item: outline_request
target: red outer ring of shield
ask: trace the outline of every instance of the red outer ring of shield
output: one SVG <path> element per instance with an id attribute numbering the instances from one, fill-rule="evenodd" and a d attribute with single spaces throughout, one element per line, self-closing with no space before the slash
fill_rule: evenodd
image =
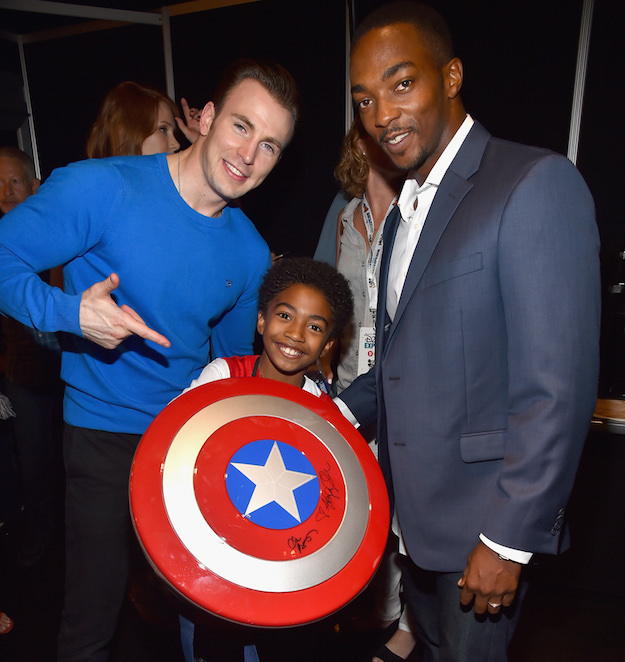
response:
<path id="1" fill-rule="evenodd" d="M 384 481 L 377 462 L 362 437 L 332 404 L 290 385 L 271 380 L 244 378 L 231 378 L 198 387 L 177 398 L 156 417 L 144 435 L 135 455 L 130 480 L 130 502 L 134 526 L 147 557 L 158 572 L 178 593 L 206 611 L 231 621 L 262 627 L 288 627 L 316 621 L 340 609 L 360 593 L 368 583 L 380 561 L 385 547 L 389 525 L 389 503 Z M 306 589 L 291 592 L 271 593 L 246 588 L 225 580 L 200 564 L 179 539 L 169 520 L 163 499 L 162 486 L 162 469 L 169 447 L 181 427 L 196 413 L 215 401 L 248 394 L 267 395 L 286 399 L 305 406 L 331 423 L 358 457 L 369 491 L 369 518 L 360 546 L 340 571 L 326 581 Z"/>

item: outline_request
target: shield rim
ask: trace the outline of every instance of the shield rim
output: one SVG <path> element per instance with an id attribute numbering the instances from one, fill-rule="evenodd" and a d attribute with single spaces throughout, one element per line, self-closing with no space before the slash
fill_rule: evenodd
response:
<path id="1" fill-rule="evenodd" d="M 356 597 L 367 585 L 380 562 L 386 543 L 390 521 L 389 504 L 385 484 L 377 461 L 363 438 L 334 405 L 296 387 L 273 380 L 243 377 L 236 377 L 209 383 L 191 390 L 172 401 L 154 420 L 144 434 L 135 454 L 130 475 L 130 505 L 133 525 L 145 554 L 155 570 L 175 592 L 195 606 L 229 621 L 260 627 L 289 627 L 317 621 L 340 609 Z M 285 399 L 305 407 L 331 424 L 357 457 L 369 494 L 368 517 L 359 545 L 353 555 L 338 572 L 328 579 L 311 587 L 282 593 L 260 591 L 242 587 L 222 578 L 198 562 L 175 532 L 164 503 L 162 473 L 167 452 L 180 429 L 191 417 L 215 402 L 240 395 L 261 395 Z M 173 569 L 163 562 L 163 558 L 175 560 Z"/>

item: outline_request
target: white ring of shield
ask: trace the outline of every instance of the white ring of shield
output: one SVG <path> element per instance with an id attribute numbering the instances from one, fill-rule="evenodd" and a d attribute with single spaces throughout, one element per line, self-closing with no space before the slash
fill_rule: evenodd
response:
<path id="1" fill-rule="evenodd" d="M 265 395 L 244 395 L 223 399 L 209 405 L 189 418 L 174 437 L 164 460 L 162 478 L 164 504 L 171 524 L 179 539 L 200 564 L 223 579 L 245 588 L 259 591 L 279 593 L 301 590 L 315 586 L 333 577 L 347 565 L 362 542 L 370 516 L 369 492 L 363 470 L 354 452 L 341 434 L 326 420 L 305 407 L 292 401 Z M 196 460 L 203 446 L 217 429 L 244 416 L 279 417 L 292 422 L 315 436 L 331 453 L 342 472 L 347 493 L 343 518 L 331 540 L 319 550 L 307 556 L 292 560 L 274 561 L 251 556 L 236 549 L 214 531 L 204 518 L 197 503 L 194 488 L 194 475 Z"/>

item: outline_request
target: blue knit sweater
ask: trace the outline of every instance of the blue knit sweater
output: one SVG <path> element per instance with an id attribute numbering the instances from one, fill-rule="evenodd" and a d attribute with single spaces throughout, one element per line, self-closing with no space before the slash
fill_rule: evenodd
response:
<path id="1" fill-rule="evenodd" d="M 270 261 L 269 249 L 247 217 L 237 207 L 227 207 L 218 218 L 204 217 L 185 204 L 172 182 L 164 155 L 145 157 L 118 157 L 80 162 L 55 171 L 37 192 L 0 221 L 0 311 L 40 330 L 69 332 L 64 345 L 61 374 L 66 383 L 65 420 L 72 425 L 115 432 L 142 433 L 155 415 L 190 383 L 213 357 L 250 354 L 257 313 L 257 290 Z M 115 350 L 106 350 L 82 338 L 79 323 L 79 305 L 82 291 L 114 272 L 120 276 L 120 287 L 112 293 L 118 304 L 127 304 L 137 312 L 149 326 L 172 341 L 169 350 L 137 337 L 128 338 Z M 60 263 L 64 265 L 65 292 L 47 286 L 35 274 Z"/>

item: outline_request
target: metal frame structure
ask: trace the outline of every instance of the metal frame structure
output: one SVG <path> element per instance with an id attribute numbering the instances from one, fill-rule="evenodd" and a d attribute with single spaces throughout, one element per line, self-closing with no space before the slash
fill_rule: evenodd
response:
<path id="1" fill-rule="evenodd" d="M 172 98 L 176 98 L 171 38 L 170 17 L 180 15 L 259 1 L 260 0 L 194 0 L 164 7 L 156 11 L 138 11 L 91 6 L 45 0 L 0 0 L 0 9 L 12 10 L 33 13 L 89 19 L 89 22 L 30 34 L 17 34 L 0 30 L 0 38 L 13 42 L 18 46 L 24 95 L 28 117 L 17 130 L 18 144 L 19 148 L 30 154 L 34 161 L 37 177 L 41 178 L 39 159 L 24 49 L 25 44 L 61 38 L 70 35 L 120 27 L 129 24 L 153 25 L 162 29 L 167 94 Z"/>
<path id="2" fill-rule="evenodd" d="M 582 12 L 576 69 L 576 73 L 573 98 L 567 156 L 576 165 L 578 151 L 585 83 L 587 74 L 587 66 L 593 15 L 594 0 L 584 0 Z"/>

